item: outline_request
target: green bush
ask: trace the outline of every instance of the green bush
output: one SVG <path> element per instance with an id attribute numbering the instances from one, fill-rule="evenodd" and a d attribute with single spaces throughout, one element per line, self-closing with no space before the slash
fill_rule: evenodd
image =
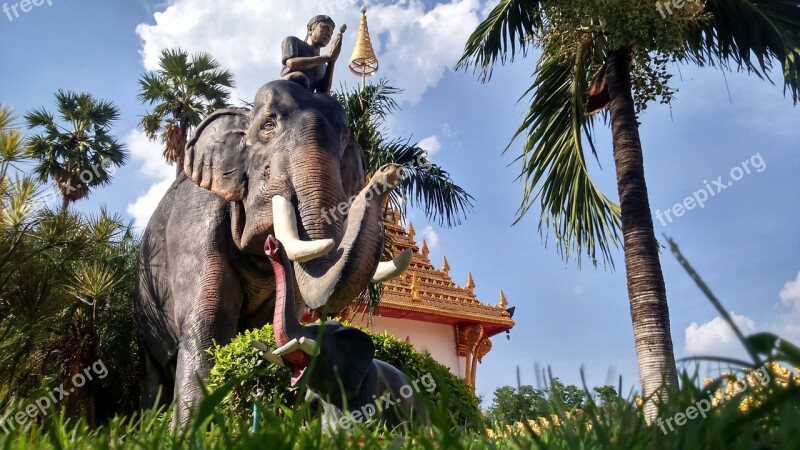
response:
<path id="1" fill-rule="evenodd" d="M 261 401 L 266 404 L 280 404 L 293 406 L 300 397 L 295 390 L 290 388 L 290 371 L 269 363 L 258 356 L 258 351 L 249 345 L 249 339 L 258 340 L 271 349 L 276 348 L 271 324 L 239 335 L 228 345 L 215 347 L 208 350 L 216 362 L 207 380 L 209 389 L 215 389 L 237 376 L 242 380 L 222 404 L 224 409 L 240 417 L 245 417 L 250 414 L 253 402 L 252 391 L 257 382 L 265 387 L 265 393 Z M 375 357 L 395 366 L 405 373 L 412 382 L 430 373 L 436 383 L 436 389 L 429 393 L 421 387 L 420 394 L 433 410 L 447 412 L 450 425 L 475 427 L 481 422 L 477 399 L 465 381 L 451 373 L 448 368 L 440 364 L 427 354 L 420 354 L 409 344 L 386 333 L 377 334 L 368 330 L 363 330 L 372 338 L 376 348 Z"/>
<path id="2" fill-rule="evenodd" d="M 295 400 L 295 393 L 290 384 L 291 374 L 288 369 L 269 363 L 258 355 L 258 351 L 249 344 L 250 339 L 254 339 L 263 343 L 270 349 L 276 348 L 272 326 L 268 324 L 260 329 L 250 330 L 238 335 L 228 344 L 223 346 L 217 345 L 208 350 L 215 362 L 207 380 L 207 385 L 210 390 L 214 390 L 236 377 L 240 377 L 241 381 L 223 401 L 221 405 L 225 411 L 244 418 L 250 414 L 254 399 L 252 393 L 255 386 L 260 384 L 265 389 L 261 402 L 269 404 L 281 403 L 287 405 L 293 405 Z"/>

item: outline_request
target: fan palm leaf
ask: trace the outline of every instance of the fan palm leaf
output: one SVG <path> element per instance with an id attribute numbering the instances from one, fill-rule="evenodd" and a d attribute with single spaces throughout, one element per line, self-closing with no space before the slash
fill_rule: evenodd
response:
<path id="1" fill-rule="evenodd" d="M 234 87 L 233 76 L 228 70 L 220 70 L 219 63 L 206 53 L 191 54 L 181 49 L 165 49 L 161 54 L 159 60 L 159 71 L 143 74 L 139 80 L 140 91 L 137 98 L 143 103 L 153 106 L 153 110 L 141 118 L 140 124 L 147 137 L 152 140 L 159 138 L 164 145 L 164 156 L 168 163 L 178 163 L 177 173 L 181 172 L 184 148 L 191 128 L 199 124 L 205 116 L 214 110 L 227 107 L 229 95 L 228 89 Z"/>

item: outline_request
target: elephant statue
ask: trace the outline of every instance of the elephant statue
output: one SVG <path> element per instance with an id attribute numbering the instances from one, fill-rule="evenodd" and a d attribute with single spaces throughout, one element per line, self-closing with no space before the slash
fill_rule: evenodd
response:
<path id="1" fill-rule="evenodd" d="M 346 113 L 339 103 L 327 95 L 311 93 L 294 82 L 277 80 L 266 84 L 257 91 L 251 110 L 223 109 L 210 114 L 198 127 L 186 147 L 183 170 L 157 206 L 144 233 L 139 251 L 135 311 L 144 368 L 141 384 L 141 406 L 154 407 L 159 394 L 166 401 L 175 398 L 175 422 L 184 423 L 203 395 L 200 380 L 208 375 L 211 363 L 206 351 L 215 343 L 225 345 L 240 331 L 263 326 L 272 319 L 276 293 L 275 276 L 262 248 L 270 233 L 280 239 L 294 268 L 298 312 L 334 313 L 344 308 L 372 281 L 384 281 L 400 274 L 410 262 L 410 254 L 401 254 L 393 261 L 379 262 L 383 247 L 382 208 L 386 197 L 400 182 L 400 165 L 384 165 L 365 183 L 362 149 L 349 139 Z M 327 211 L 349 209 L 349 214 L 326 216 Z"/>
<path id="2" fill-rule="evenodd" d="M 323 406 L 322 424 L 325 431 L 330 432 L 346 421 L 366 421 L 373 420 L 394 427 L 413 420 L 426 425 L 429 421 L 427 410 L 416 402 L 413 395 L 415 387 L 419 392 L 418 384 L 413 385 L 402 372 L 392 365 L 374 358 L 375 348 L 371 338 L 363 331 L 331 320 L 316 324 L 304 325 L 298 320 L 295 305 L 294 275 L 291 262 L 278 240 L 270 235 L 265 244 L 265 253 L 270 258 L 276 278 L 277 290 L 273 326 L 277 349 L 270 352 L 261 342 L 250 340 L 251 345 L 259 349 L 262 357 L 273 363 L 287 367 L 292 371 L 292 385 L 302 382 L 308 389 L 307 399 L 319 399 Z M 436 387 L 432 379 L 424 384 L 428 389 Z"/>

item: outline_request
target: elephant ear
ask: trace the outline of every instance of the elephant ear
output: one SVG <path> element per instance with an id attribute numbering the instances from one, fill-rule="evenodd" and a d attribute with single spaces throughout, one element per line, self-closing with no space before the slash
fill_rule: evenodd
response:
<path id="1" fill-rule="evenodd" d="M 372 363 L 375 351 L 375 346 L 370 337 L 365 332 L 353 327 L 342 326 L 329 336 L 330 343 L 336 351 L 341 352 L 341 358 L 335 358 L 334 369 L 346 391 L 350 396 L 358 390 Z"/>
<path id="2" fill-rule="evenodd" d="M 363 155 L 362 147 L 356 141 L 350 141 L 344 150 L 340 164 L 342 184 L 346 195 L 348 198 L 359 193 L 365 184 L 365 177 Z"/>
<path id="3" fill-rule="evenodd" d="M 245 197 L 247 188 L 246 162 L 247 156 L 246 134 L 249 123 L 249 115 L 242 110 L 222 109 L 212 113 L 199 125 L 192 139 L 187 143 L 184 161 L 184 170 L 187 177 L 200 186 L 215 193 L 227 201 L 240 201 Z"/>

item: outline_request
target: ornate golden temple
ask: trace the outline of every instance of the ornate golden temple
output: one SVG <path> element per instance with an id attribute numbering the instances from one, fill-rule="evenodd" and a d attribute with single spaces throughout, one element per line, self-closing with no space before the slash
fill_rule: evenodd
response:
<path id="1" fill-rule="evenodd" d="M 386 238 L 391 242 L 395 255 L 406 249 L 411 249 L 413 253 L 411 263 L 403 275 L 384 284 L 384 292 L 373 323 L 368 326 L 376 331 L 387 331 L 399 338 L 405 339 L 421 351 L 426 351 L 456 374 L 463 377 L 474 389 L 477 365 L 492 348 L 491 337 L 510 330 L 514 326 L 505 296 L 501 289 L 498 304 L 491 305 L 481 302 L 474 293 L 475 284 L 472 274 L 468 274 L 465 286 L 459 286 L 451 280 L 449 262 L 444 258 L 440 269 L 435 268 L 430 261 L 427 243 L 423 240 L 421 246 L 416 243 L 413 224 L 409 224 L 407 231 L 399 222 L 399 214 L 394 211 L 387 211 L 384 223 Z"/>

